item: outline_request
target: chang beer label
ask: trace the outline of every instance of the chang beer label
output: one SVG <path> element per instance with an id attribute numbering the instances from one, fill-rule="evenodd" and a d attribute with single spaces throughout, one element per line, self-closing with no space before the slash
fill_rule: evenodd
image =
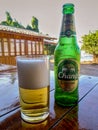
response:
<path id="1" fill-rule="evenodd" d="M 77 86 L 78 80 L 78 65 L 76 61 L 72 59 L 66 59 L 62 61 L 58 64 L 58 76 L 57 74 L 58 78 L 58 81 L 60 86 L 63 90 L 67 92 L 71 92 L 75 90 Z"/>
<path id="2" fill-rule="evenodd" d="M 69 37 L 76 34 L 75 29 L 73 15 L 72 14 L 68 14 L 64 16 L 63 19 L 62 27 L 60 36 L 65 36 Z"/>

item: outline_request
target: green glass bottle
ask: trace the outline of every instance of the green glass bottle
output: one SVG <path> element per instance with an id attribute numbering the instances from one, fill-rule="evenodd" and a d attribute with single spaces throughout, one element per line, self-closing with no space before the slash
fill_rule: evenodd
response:
<path id="1" fill-rule="evenodd" d="M 55 50 L 54 55 L 54 63 L 55 81 L 55 99 L 56 103 L 62 106 L 72 106 L 76 103 L 78 102 L 78 81 L 79 77 L 80 63 L 80 51 L 79 47 L 77 43 L 77 39 L 76 34 L 74 20 L 74 6 L 72 3 L 68 3 L 68 4 L 63 5 L 63 19 L 62 24 L 61 31 L 58 43 Z"/>

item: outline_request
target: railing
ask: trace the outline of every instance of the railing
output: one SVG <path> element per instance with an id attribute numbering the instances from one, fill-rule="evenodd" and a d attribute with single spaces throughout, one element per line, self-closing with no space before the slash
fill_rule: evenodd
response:
<path id="1" fill-rule="evenodd" d="M 0 25 L 0 63 L 4 64 L 15 65 L 16 63 L 16 56 L 21 55 L 35 55 L 35 54 L 39 55 L 44 54 L 44 39 L 49 39 L 47 40 L 55 39 L 44 35 L 39 35 L 41 34 L 34 33 L 34 34 L 33 36 L 33 32 L 27 30 L 19 29 L 16 30 L 15 28 L 3 26 Z"/>
<path id="2" fill-rule="evenodd" d="M 0 41 L 0 63 L 7 64 L 15 65 L 16 64 L 15 59 L 16 56 L 21 55 L 28 55 L 39 54 L 43 54 L 43 39 L 37 39 L 32 41 L 32 40 L 17 39 L 7 38 L 1 38 Z"/>

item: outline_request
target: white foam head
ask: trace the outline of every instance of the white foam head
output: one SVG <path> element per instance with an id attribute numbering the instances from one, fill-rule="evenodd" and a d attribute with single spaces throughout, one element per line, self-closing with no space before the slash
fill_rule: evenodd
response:
<path id="1" fill-rule="evenodd" d="M 30 89 L 36 89 L 45 87 L 49 85 L 49 65 L 48 60 L 40 59 L 35 59 L 37 60 L 31 59 L 23 59 L 19 58 L 21 59 L 17 59 L 18 74 L 19 80 L 19 86 L 23 88 Z"/>

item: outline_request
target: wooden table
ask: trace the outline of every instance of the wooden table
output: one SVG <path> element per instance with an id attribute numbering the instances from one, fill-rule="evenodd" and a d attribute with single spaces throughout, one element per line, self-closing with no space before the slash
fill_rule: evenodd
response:
<path id="1" fill-rule="evenodd" d="M 4 72 L 9 70 L 12 71 L 10 70 L 15 70 L 16 68 L 16 66 L 9 65 L 1 64 L 0 65 L 0 72 Z"/>
<path id="2" fill-rule="evenodd" d="M 50 86 L 50 112 L 49 116 L 44 122 L 37 124 L 31 124 L 24 122 L 21 118 L 20 113 L 20 109 L 18 91 L 18 86 L 17 73 L 15 69 L 4 72 L 0 72 L 0 130 L 52 130 L 50 129 L 55 130 L 98 130 L 98 77 L 89 76 L 85 75 L 80 76 L 79 83 L 79 102 L 77 106 L 71 107 L 67 107 L 63 108 L 59 106 L 55 103 L 54 96 L 54 75 L 53 71 L 51 71 Z"/>

